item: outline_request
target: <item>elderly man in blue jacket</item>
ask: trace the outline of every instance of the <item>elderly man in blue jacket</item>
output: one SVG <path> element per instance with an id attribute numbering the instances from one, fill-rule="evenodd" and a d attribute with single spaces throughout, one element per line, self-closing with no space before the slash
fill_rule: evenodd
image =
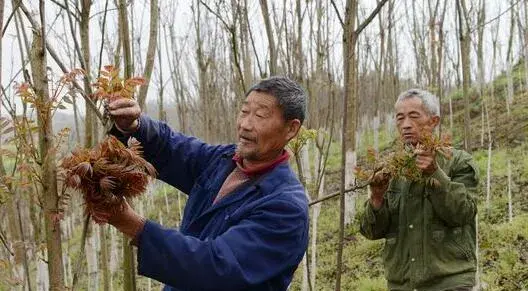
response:
<path id="1" fill-rule="evenodd" d="M 180 229 L 170 229 L 139 216 L 127 203 L 123 211 L 115 214 L 106 213 L 102 209 L 94 218 L 99 222 L 108 222 L 132 239 L 138 248 L 138 273 L 167 284 L 163 290 L 286 290 L 307 248 L 309 223 L 307 198 L 303 188 L 288 164 L 288 153 L 284 148 L 289 141 L 296 136 L 305 117 L 306 97 L 304 90 L 296 83 L 284 77 L 271 77 L 260 82 L 250 89 L 238 114 L 237 125 L 238 140 L 236 145 L 210 145 L 172 130 L 164 123 L 153 120 L 142 114 L 138 102 L 122 98 L 109 104 L 109 110 L 116 124 L 111 133 L 124 140 L 131 136 L 142 142 L 145 157 L 158 171 L 160 179 L 188 194 L 188 199 Z"/>

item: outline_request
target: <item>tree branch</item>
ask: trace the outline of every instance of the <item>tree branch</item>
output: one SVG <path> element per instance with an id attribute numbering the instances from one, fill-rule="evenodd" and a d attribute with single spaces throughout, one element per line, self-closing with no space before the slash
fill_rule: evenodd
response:
<path id="1" fill-rule="evenodd" d="M 330 199 L 341 195 L 341 191 L 337 191 L 333 193 L 322 197 L 315 200 L 309 202 L 309 205 L 310 207 L 314 205 Z M 368 181 L 367 183 L 353 186 L 354 187 L 344 190 L 343 195 L 346 193 L 353 192 L 366 187 L 370 184 L 369 183 Z"/>
<path id="2" fill-rule="evenodd" d="M 90 73 L 86 71 L 86 64 L 81 52 L 80 46 L 76 37 L 75 32 L 75 27 L 71 16 L 73 16 L 69 12 L 68 0 L 65 0 L 65 8 L 64 8 L 67 12 L 68 16 L 68 20 L 70 25 L 70 30 L 74 44 L 75 51 L 79 59 L 82 68 L 86 73 Z M 80 21 L 80 19 L 77 19 L 78 24 Z"/>
<path id="3" fill-rule="evenodd" d="M 21 0 L 20 1 L 16 3 L 16 5 L 6 21 L 5 25 L 4 26 L 2 32 L 2 37 L 3 37 L 11 20 L 14 16 L 21 3 Z"/>
<path id="4" fill-rule="evenodd" d="M 98 74 L 98 78 L 99 78 L 102 65 L 103 52 L 104 46 L 105 33 L 106 23 L 108 8 L 108 0 L 106 0 L 105 5 L 102 23 L 101 28 L 101 33 L 102 37 L 100 49 L 99 54 Z"/>
<path id="5" fill-rule="evenodd" d="M 381 0 L 383 1 L 379 2 L 377 6 L 371 13 L 358 27 L 355 31 L 354 33 L 357 35 L 359 35 L 374 18 L 379 12 L 384 5 L 389 1 L 387 0 Z"/>
<path id="6" fill-rule="evenodd" d="M 92 108 L 102 124 L 106 124 L 105 120 L 95 104 L 86 94 L 83 90 L 81 86 L 74 80 L 72 83 L 76 89 L 78 89 L 83 97 L 87 102 L 90 107 Z M 69 73 L 69 71 L 65 65 L 63 64 L 58 55 L 49 42 L 46 41 L 45 44 L 46 47 L 51 56 L 64 74 Z M 40 25 L 34 20 L 31 14 L 22 2 L 20 2 L 20 7 L 24 13 L 31 24 L 32 28 L 36 30 L 40 30 Z M 87 74 L 90 72 L 86 72 Z"/>
<path id="7" fill-rule="evenodd" d="M 344 22 L 343 20 L 336 5 L 334 0 L 331 0 L 331 2 L 332 6 L 333 6 L 338 18 L 340 23 L 343 29 L 345 26 Z"/>
<path id="8" fill-rule="evenodd" d="M 511 6 L 497 15 L 497 16 L 481 24 L 476 26 L 469 30 L 469 33 L 473 33 L 474 31 L 491 23 L 492 22 L 496 21 L 498 19 L 503 15 L 510 11 L 516 5 L 521 1 L 519 0 L 517 0 L 515 3 L 511 4 Z"/>
<path id="9" fill-rule="evenodd" d="M 221 15 L 220 15 L 209 7 L 203 0 L 198 1 L 211 13 L 217 17 L 222 23 L 229 32 L 231 30 L 231 26 L 227 24 L 227 22 L 223 19 Z"/>
<path id="10" fill-rule="evenodd" d="M 51 2 L 55 4 L 68 13 L 68 15 L 73 16 L 76 20 L 78 22 L 80 21 L 79 16 L 74 13 L 75 12 L 70 11 L 68 7 L 68 3 L 64 3 L 66 4 L 64 5 L 58 2 L 58 0 L 51 0 Z M 75 8 L 77 8 L 76 5 Z M 78 12 L 78 9 L 77 10 Z"/>

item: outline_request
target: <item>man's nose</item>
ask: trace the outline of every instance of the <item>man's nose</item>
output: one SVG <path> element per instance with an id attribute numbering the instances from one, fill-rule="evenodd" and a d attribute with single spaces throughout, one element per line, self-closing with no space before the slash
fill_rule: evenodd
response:
<path id="1" fill-rule="evenodd" d="M 248 131 L 252 129 L 253 125 L 253 119 L 250 114 L 247 115 L 242 117 L 240 117 L 240 125 L 241 129 L 246 130 Z"/>
<path id="2" fill-rule="evenodd" d="M 401 125 L 402 129 L 408 129 L 412 128 L 412 124 L 413 125 L 411 120 L 407 117 L 403 119 Z"/>

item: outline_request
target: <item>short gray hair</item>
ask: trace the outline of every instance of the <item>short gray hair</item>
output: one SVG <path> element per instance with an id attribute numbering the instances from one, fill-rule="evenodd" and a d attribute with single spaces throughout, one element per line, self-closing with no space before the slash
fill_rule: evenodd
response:
<path id="1" fill-rule="evenodd" d="M 403 92 L 399 95 L 395 104 L 403 100 L 408 98 L 417 97 L 422 100 L 425 110 L 431 115 L 436 116 L 440 116 L 440 108 L 439 99 L 433 94 L 427 91 L 420 89 L 414 88 Z"/>
<path id="2" fill-rule="evenodd" d="M 274 76 L 263 80 L 251 87 L 246 94 L 246 97 L 253 91 L 261 92 L 269 94 L 276 98 L 283 113 L 283 117 L 287 121 L 295 119 L 299 119 L 302 125 L 305 118 L 306 112 L 306 101 L 307 97 L 303 88 L 296 82 L 286 77 L 280 76 Z"/>

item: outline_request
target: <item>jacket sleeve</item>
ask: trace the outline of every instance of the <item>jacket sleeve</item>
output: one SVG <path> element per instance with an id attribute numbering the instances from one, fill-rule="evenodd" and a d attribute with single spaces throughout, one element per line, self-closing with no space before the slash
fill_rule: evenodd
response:
<path id="1" fill-rule="evenodd" d="M 375 210 L 368 199 L 365 203 L 364 212 L 360 218 L 360 232 L 368 239 L 374 240 L 378 239 L 385 238 L 389 228 L 390 224 L 390 218 L 388 205 L 386 196 L 383 203 L 380 209 Z"/>
<path id="2" fill-rule="evenodd" d="M 240 290 L 266 281 L 276 276 L 291 267 L 296 267 L 304 255 L 308 242 L 308 221 L 307 208 L 303 209 L 290 201 L 278 200 L 270 200 L 253 211 L 253 214 L 232 227 L 228 231 L 213 239 L 203 241 L 191 236 L 186 236 L 175 230 L 164 228 L 152 222 L 148 221 L 139 237 L 138 264 L 138 270 L 139 274 L 149 277 L 178 289 L 187 290 Z"/>
<path id="3" fill-rule="evenodd" d="M 209 145 L 193 137 L 189 137 L 174 131 L 165 123 L 153 120 L 143 114 L 140 118 L 140 126 L 137 132 L 132 135 L 140 142 L 143 148 L 144 158 L 154 166 L 158 173 L 158 178 L 186 193 L 189 193 L 197 178 L 215 156 L 223 150 L 226 146 L 215 146 Z M 129 138 L 120 137 L 120 140 L 125 141 Z"/>
<path id="4" fill-rule="evenodd" d="M 477 212 L 477 206 L 474 193 L 478 184 L 478 173 L 476 168 L 473 163 L 471 155 L 465 152 L 463 152 L 458 161 L 455 161 L 451 174 L 451 178 L 439 167 L 431 177 L 437 180 L 439 184 L 426 186 L 426 194 L 431 203 L 436 215 L 446 222 L 447 225 L 452 227 L 461 226 L 470 223 L 474 218 Z"/>

